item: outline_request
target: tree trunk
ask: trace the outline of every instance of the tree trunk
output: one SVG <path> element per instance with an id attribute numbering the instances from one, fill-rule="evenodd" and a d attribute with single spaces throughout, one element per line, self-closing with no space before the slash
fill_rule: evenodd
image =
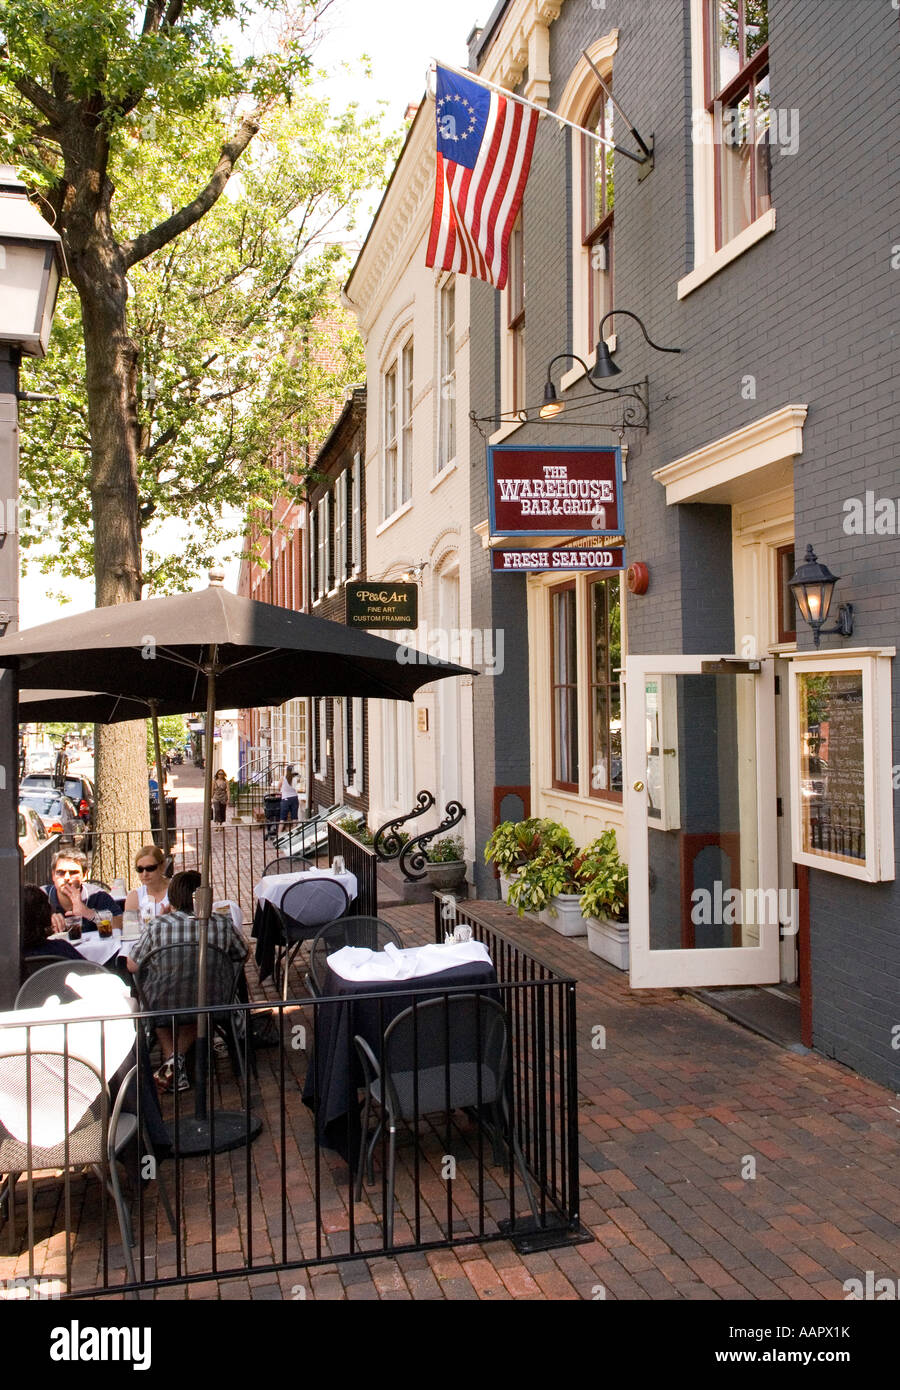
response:
<path id="1" fill-rule="evenodd" d="M 87 225 L 76 215 L 69 220 L 70 272 L 81 299 L 91 442 L 91 485 L 95 575 L 95 600 L 98 608 L 141 599 L 141 544 L 138 483 L 136 409 L 137 351 L 127 332 L 127 282 L 124 262 L 108 223 L 108 195 L 100 198 Z M 134 854 L 150 838 L 145 722 L 133 722 L 97 727 L 96 770 L 98 795 L 96 852 L 93 873 L 108 882 L 119 875 L 132 882 Z M 107 683 L 85 671 L 85 687 L 104 689 Z M 79 246 L 79 227 L 87 233 Z"/>

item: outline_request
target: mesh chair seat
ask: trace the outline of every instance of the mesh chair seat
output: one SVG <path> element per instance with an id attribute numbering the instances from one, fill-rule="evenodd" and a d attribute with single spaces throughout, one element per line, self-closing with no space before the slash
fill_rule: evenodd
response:
<path id="1" fill-rule="evenodd" d="M 345 946 L 368 948 L 375 951 L 383 950 L 386 944 L 391 943 L 399 947 L 403 946 L 400 936 L 391 924 L 375 916 L 346 916 L 327 924 L 316 933 L 310 949 L 310 966 L 309 983 L 313 993 L 319 995 L 324 992 L 327 966 L 327 957 Z"/>
<path id="2" fill-rule="evenodd" d="M 448 1071 L 443 1065 L 421 1069 L 416 1072 L 392 1073 L 391 1079 L 396 1100 L 394 1111 L 398 1119 L 409 1121 L 431 1113 L 447 1111 Z M 474 1062 L 450 1063 L 449 1076 L 450 1110 L 465 1109 L 496 1102 L 499 1094 L 499 1078 L 485 1062 L 480 1067 Z M 371 1095 L 378 1103 L 382 1104 L 382 1083 L 377 1077 L 371 1084 Z"/>
<path id="3" fill-rule="evenodd" d="M 277 907 L 273 904 L 282 932 L 282 980 L 283 998 L 287 999 L 288 975 L 291 962 L 303 941 L 315 937 L 321 927 L 343 916 L 349 903 L 349 897 L 343 885 L 336 878 L 316 877 L 289 885 Z"/>
<path id="4" fill-rule="evenodd" d="M 0 1172 L 6 1174 L 45 1170 L 94 1164 L 102 1161 L 106 1123 L 101 1117 L 85 1125 L 80 1125 L 68 1138 L 53 1146 L 43 1147 L 33 1144 L 29 1150 L 28 1144 L 8 1134 L 0 1140 Z M 137 1133 L 138 1127 L 136 1115 L 123 1112 L 119 1118 L 115 1138 L 115 1148 L 117 1152 L 124 1148 Z"/>

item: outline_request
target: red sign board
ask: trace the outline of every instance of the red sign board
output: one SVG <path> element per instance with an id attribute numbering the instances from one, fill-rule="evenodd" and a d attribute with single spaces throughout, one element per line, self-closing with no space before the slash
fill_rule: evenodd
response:
<path id="1" fill-rule="evenodd" d="M 488 470 L 491 534 L 495 536 L 532 535 L 575 535 L 616 536 L 623 535 L 621 456 L 619 448 L 590 449 L 579 446 L 502 446 L 488 449 Z"/>
<path id="2" fill-rule="evenodd" d="M 575 572 L 587 571 L 600 574 L 610 574 L 623 571 L 625 567 L 625 552 L 623 548 L 596 547 L 572 547 L 546 550 L 492 550 L 492 567 L 495 572 L 511 573 L 532 571 Z"/>

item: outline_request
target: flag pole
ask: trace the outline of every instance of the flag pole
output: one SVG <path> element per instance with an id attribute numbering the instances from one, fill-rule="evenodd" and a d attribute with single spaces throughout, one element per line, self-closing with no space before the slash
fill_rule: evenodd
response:
<path id="1" fill-rule="evenodd" d="M 432 69 L 438 66 L 478 85 L 485 87 L 538 112 L 539 116 L 549 118 L 561 125 L 567 126 L 574 130 L 638 163 L 645 164 L 649 157 L 648 153 L 637 154 L 569 120 L 526 98 L 522 97 L 467 70 L 463 70 L 432 58 Z M 645 149 L 644 142 L 637 137 L 640 145 Z"/>

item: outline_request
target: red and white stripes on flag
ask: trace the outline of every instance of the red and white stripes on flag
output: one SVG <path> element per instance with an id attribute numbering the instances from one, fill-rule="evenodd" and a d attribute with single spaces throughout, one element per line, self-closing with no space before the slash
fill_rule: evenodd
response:
<path id="1" fill-rule="evenodd" d="M 513 226 L 520 209 L 530 168 L 538 117 L 538 111 L 438 66 L 436 90 L 437 122 L 437 164 L 434 208 L 426 259 L 427 265 L 478 277 L 502 290 L 508 277 L 508 247 Z"/>

